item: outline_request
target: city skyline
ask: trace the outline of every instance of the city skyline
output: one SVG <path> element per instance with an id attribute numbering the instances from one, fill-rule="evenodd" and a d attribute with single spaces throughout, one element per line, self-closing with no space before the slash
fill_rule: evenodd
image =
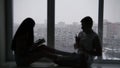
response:
<path id="1" fill-rule="evenodd" d="M 104 26 L 103 35 L 103 59 L 109 59 L 116 60 L 120 60 L 120 48 L 119 50 L 120 46 L 120 31 L 119 33 L 120 24 L 118 23 L 112 23 L 105 21 L 103 22 L 105 22 Z M 71 25 L 63 24 L 62 26 L 58 25 L 55 29 L 55 48 L 61 50 L 69 52 L 75 52 L 75 50 L 73 46 L 73 45 L 75 41 L 74 37 L 76 36 L 74 35 L 79 33 L 79 31 L 81 31 L 80 25 L 76 25 L 72 24 Z M 40 24 L 38 24 L 34 30 L 34 41 L 40 38 L 45 38 L 46 41 L 47 39 L 47 31 L 46 29 L 47 27 Z M 19 25 L 16 25 L 17 23 L 14 25 L 14 29 L 13 32 L 15 32 L 15 31 Z M 93 27 L 93 29 L 96 33 L 97 30 L 97 27 Z M 47 44 L 46 42 L 45 44 Z"/>

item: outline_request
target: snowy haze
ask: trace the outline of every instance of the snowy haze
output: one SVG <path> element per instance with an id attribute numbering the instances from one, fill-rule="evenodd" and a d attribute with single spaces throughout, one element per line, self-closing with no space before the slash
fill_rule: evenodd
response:
<path id="1" fill-rule="evenodd" d="M 70 24 L 74 22 L 79 22 L 83 17 L 87 16 L 91 16 L 96 23 L 98 22 L 98 1 L 100 0 L 55 0 L 55 23 L 61 22 L 61 21 L 66 23 L 69 24 Z M 47 0 L 13 0 L 13 17 L 14 17 L 13 19 L 14 23 L 20 23 L 27 17 L 32 17 L 35 21 L 37 23 L 45 23 L 47 20 Z M 119 15 L 120 9 L 120 0 L 103 0 L 105 1 L 104 14 L 104 19 L 106 19 L 111 22 L 120 22 L 120 13 Z"/>

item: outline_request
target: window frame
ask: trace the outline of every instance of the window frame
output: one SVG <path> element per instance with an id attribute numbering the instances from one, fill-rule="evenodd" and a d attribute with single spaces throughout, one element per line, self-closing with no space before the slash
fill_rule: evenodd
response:
<path id="1" fill-rule="evenodd" d="M 5 60 L 8 61 L 13 61 L 13 56 L 11 60 L 11 58 L 10 55 L 11 57 L 10 52 L 11 52 L 10 48 L 11 44 L 10 46 L 12 38 L 12 31 L 13 33 L 12 29 L 13 25 L 12 27 L 13 23 L 13 12 L 12 8 L 13 10 L 13 4 L 12 6 L 13 0 L 5 0 L 5 12 L 6 10 L 5 15 L 6 13 L 5 17 L 6 21 L 5 26 L 6 24 L 5 28 L 6 27 L 5 31 L 7 32 L 5 32 L 6 38 L 6 47 L 5 52 L 6 50 L 6 56 L 5 54 L 6 58 Z M 49 47 L 53 47 L 54 49 L 54 47 L 55 43 L 54 45 L 55 39 L 55 0 L 47 0 L 47 44 Z M 99 4 L 98 9 L 98 34 L 100 37 L 102 43 L 103 39 L 102 41 L 103 36 L 103 13 L 104 9 L 103 11 L 104 7 L 104 0 L 99 0 L 99 2 L 98 6 Z M 105 60 L 101 58 L 103 57 L 99 57 L 99 59 L 94 61 L 96 62 L 94 63 L 120 63 L 120 60 Z"/>
<path id="2" fill-rule="evenodd" d="M 13 25 L 12 27 L 13 23 L 13 0 L 5 0 L 5 29 L 6 27 L 5 32 L 5 34 L 6 38 L 5 36 L 6 42 L 5 48 L 6 46 L 5 53 L 5 59 L 6 61 L 10 61 L 14 60 L 14 56 L 13 58 L 11 48 L 12 36 L 13 32 L 12 31 Z"/>

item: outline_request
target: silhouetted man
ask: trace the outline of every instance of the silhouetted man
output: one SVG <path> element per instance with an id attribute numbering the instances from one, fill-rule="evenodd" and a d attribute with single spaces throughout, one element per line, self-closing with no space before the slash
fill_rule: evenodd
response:
<path id="1" fill-rule="evenodd" d="M 81 26 L 82 30 L 83 31 L 79 32 L 78 36 L 75 36 L 75 41 L 76 41 L 74 45 L 74 48 L 77 49 L 78 52 L 71 55 L 72 56 L 67 56 L 67 59 L 66 57 L 60 58 L 58 59 L 60 60 L 56 61 L 57 64 L 65 66 L 82 67 L 80 68 L 91 68 L 91 63 L 92 65 L 95 56 L 102 56 L 102 50 L 100 40 L 97 34 L 92 30 L 93 22 L 92 18 L 89 16 L 84 17 L 81 21 L 80 20 L 82 26 L 82 28 Z"/>
<path id="2" fill-rule="evenodd" d="M 93 22 L 92 18 L 89 16 L 87 16 L 85 17 L 80 21 L 82 26 L 82 28 L 81 26 L 82 30 L 78 35 L 77 37 L 76 35 L 76 43 L 74 47 L 77 49 L 78 49 L 78 54 L 84 54 L 87 58 L 86 62 L 87 60 L 87 66 L 90 67 L 90 66 L 93 62 L 95 56 L 102 56 L 102 50 L 100 40 L 97 34 L 92 30 Z"/>

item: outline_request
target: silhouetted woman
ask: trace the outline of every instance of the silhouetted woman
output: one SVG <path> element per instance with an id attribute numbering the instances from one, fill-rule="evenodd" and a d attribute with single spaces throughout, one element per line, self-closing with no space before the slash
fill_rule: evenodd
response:
<path id="1" fill-rule="evenodd" d="M 14 37 L 12 43 L 12 49 L 15 53 L 15 57 L 16 63 L 18 66 L 23 65 L 27 65 L 25 59 L 26 61 L 28 57 L 27 56 L 29 53 L 29 49 L 33 44 L 33 28 L 35 24 L 34 20 L 31 18 L 26 18 L 21 24 L 16 32 L 15 36 Z"/>
<path id="2" fill-rule="evenodd" d="M 33 19 L 31 18 L 26 18 L 21 24 L 17 30 L 12 41 L 12 50 L 14 51 L 15 55 L 15 59 L 17 66 L 30 66 L 30 64 L 31 64 L 39 59 L 43 57 L 45 57 L 49 58 L 53 60 L 55 60 L 59 57 L 54 53 L 56 52 L 61 53 L 65 53 L 61 51 L 60 52 L 54 49 L 48 47 L 42 44 L 43 43 L 46 41 L 43 39 L 39 39 L 35 44 L 34 41 L 34 37 L 33 33 L 34 33 L 33 29 L 35 25 L 35 23 Z"/>

